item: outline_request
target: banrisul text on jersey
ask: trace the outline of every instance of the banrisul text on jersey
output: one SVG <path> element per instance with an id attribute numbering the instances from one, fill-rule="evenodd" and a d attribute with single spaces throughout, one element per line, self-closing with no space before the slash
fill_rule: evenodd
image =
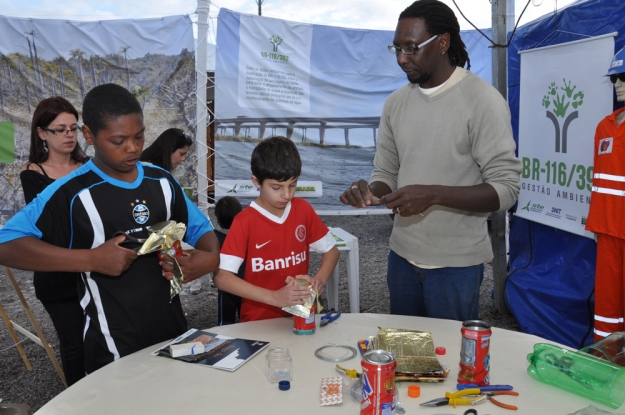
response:
<path id="1" fill-rule="evenodd" d="M 256 257 L 251 259 L 252 263 L 252 272 L 257 272 L 274 270 L 288 268 L 292 266 L 297 265 L 301 263 L 306 260 L 306 249 L 300 253 L 296 254 L 291 251 L 291 255 L 284 258 L 271 259 L 267 259 Z"/>

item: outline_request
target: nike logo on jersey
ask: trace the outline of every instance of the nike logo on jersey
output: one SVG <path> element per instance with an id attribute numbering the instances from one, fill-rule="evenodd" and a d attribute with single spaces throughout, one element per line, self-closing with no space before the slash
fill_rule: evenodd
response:
<path id="1" fill-rule="evenodd" d="M 259 249 L 271 242 L 271 240 L 268 241 L 264 243 L 259 245 L 260 244 L 257 244 L 255 245 L 257 250 L 258 249 Z"/>

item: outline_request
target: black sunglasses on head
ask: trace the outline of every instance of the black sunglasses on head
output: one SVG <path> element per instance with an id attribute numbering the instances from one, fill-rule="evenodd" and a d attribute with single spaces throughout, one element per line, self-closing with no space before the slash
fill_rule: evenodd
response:
<path id="1" fill-rule="evenodd" d="M 625 82 L 625 73 L 621 73 L 619 74 L 614 74 L 609 76 L 611 83 L 615 84 L 618 78 L 621 82 Z"/>

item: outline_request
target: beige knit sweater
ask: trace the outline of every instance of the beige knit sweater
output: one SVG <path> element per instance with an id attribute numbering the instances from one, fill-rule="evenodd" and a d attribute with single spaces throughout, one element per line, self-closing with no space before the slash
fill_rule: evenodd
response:
<path id="1" fill-rule="evenodd" d="M 458 83 L 433 96 L 424 95 L 416 84 L 408 84 L 391 94 L 385 104 L 381 119 L 373 172 L 370 181 L 385 182 L 393 191 L 410 184 L 432 184 L 454 186 L 471 186 L 483 183 L 492 185 L 499 197 L 501 211 L 510 208 L 519 196 L 521 163 L 515 155 L 515 143 L 512 137 L 509 108 L 504 99 L 494 87 L 471 73 L 467 73 Z M 489 214 L 464 211 L 433 205 L 423 216 L 417 215 L 406 218 L 396 215 L 389 246 L 398 254 L 409 261 L 436 266 L 456 267 L 469 266 L 490 261 L 493 256 L 486 223 Z"/>

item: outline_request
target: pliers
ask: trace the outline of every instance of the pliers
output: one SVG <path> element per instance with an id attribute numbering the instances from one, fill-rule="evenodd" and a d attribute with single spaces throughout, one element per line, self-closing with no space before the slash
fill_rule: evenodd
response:
<path id="1" fill-rule="evenodd" d="M 482 394 L 478 388 L 473 388 L 454 392 L 456 393 L 447 392 L 444 398 L 439 398 L 419 404 L 422 406 L 435 407 L 446 405 L 453 405 L 454 409 L 458 405 L 476 405 L 484 402 L 487 398 Z"/>
<path id="2" fill-rule="evenodd" d="M 322 316 L 320 320 L 320 327 L 323 327 L 339 318 L 341 314 L 340 312 L 336 312 L 332 309 Z"/>
<path id="3" fill-rule="evenodd" d="M 516 410 L 519 408 L 516 406 L 507 404 L 500 402 L 493 398 L 493 396 L 502 395 L 508 395 L 517 396 L 520 394 L 515 391 L 496 391 L 488 392 L 482 391 L 481 394 L 486 396 L 492 403 L 502 408 L 512 410 Z"/>

